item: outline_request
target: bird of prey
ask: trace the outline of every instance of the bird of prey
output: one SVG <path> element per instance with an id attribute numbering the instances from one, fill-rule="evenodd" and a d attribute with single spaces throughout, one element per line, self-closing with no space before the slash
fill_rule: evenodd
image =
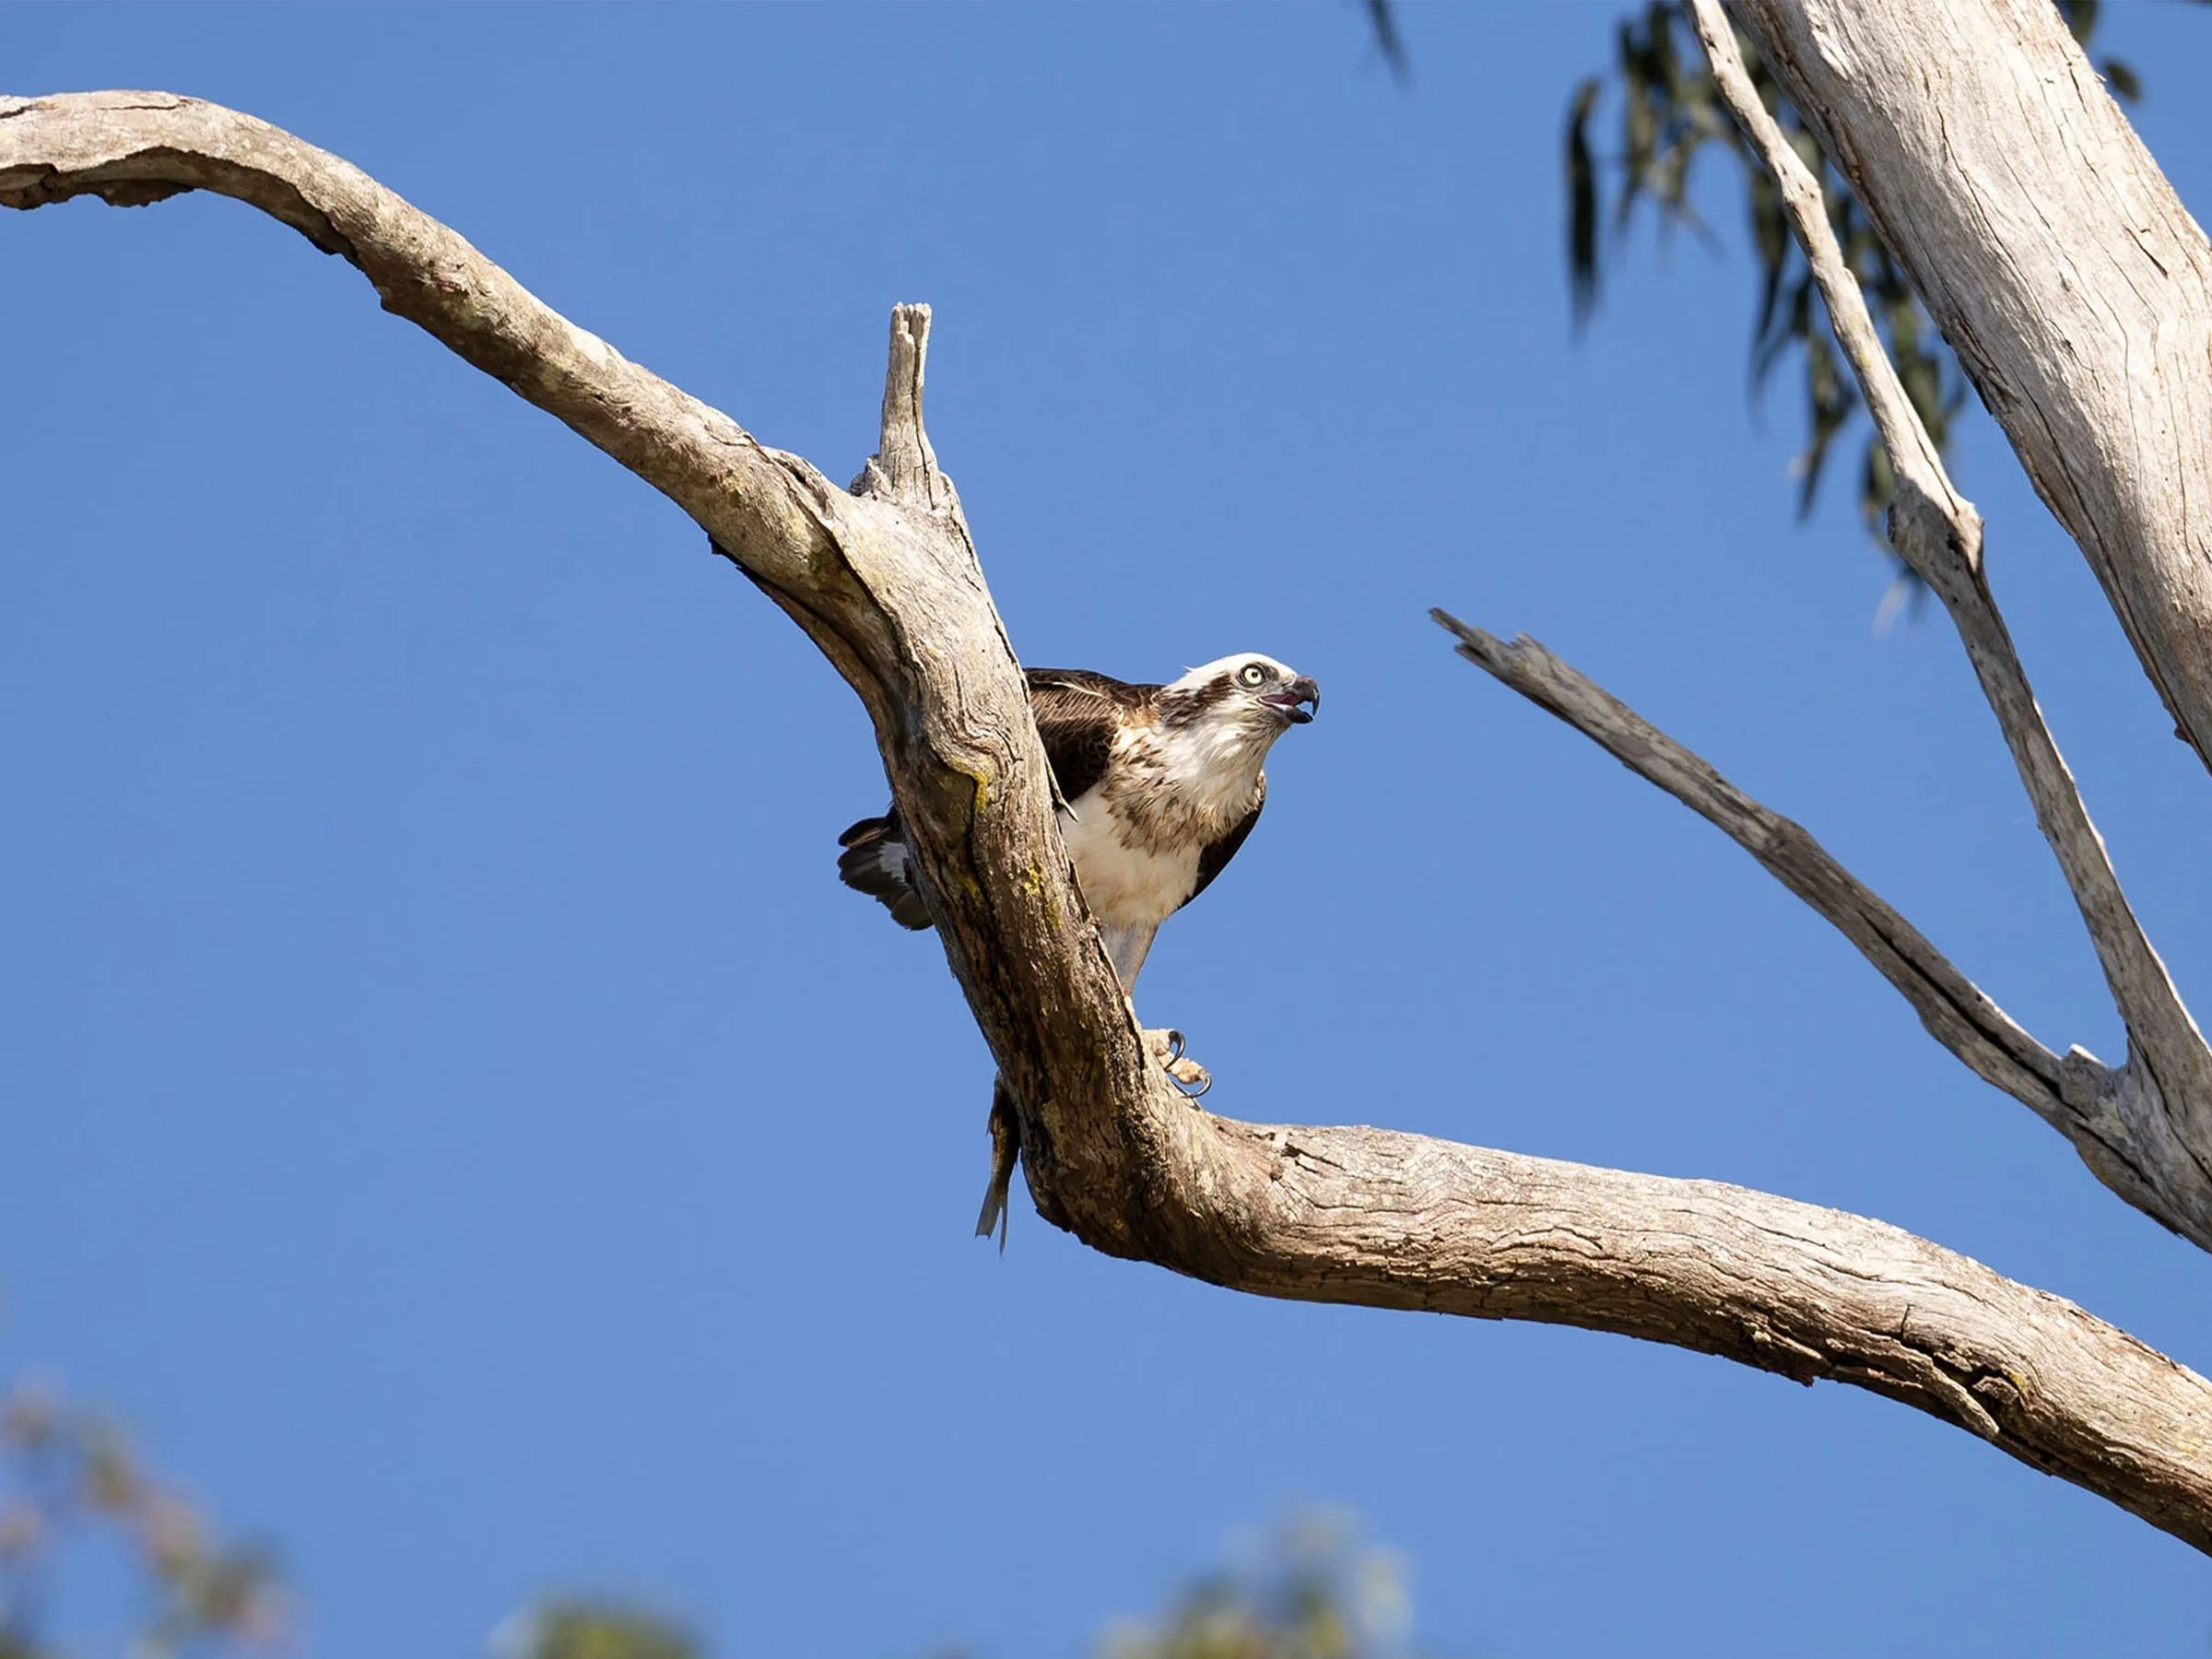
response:
<path id="1" fill-rule="evenodd" d="M 1031 706 L 1060 795 L 1058 823 L 1080 887 L 1124 993 L 1132 990 L 1159 924 L 1213 882 L 1247 839 L 1267 799 L 1265 758 L 1283 731 L 1312 721 L 1321 700 L 1315 681 L 1266 656 L 1244 653 L 1208 663 L 1167 684 L 1130 684 L 1086 670 L 1031 669 L 1026 675 Z M 846 884 L 880 900 L 903 926 L 919 930 L 932 925 L 895 806 L 882 817 L 862 819 L 841 836 L 840 876 Z M 1002 1222 L 1018 1146 L 1018 1123 L 1003 1087 L 994 1092 L 994 1173 L 976 1231 L 986 1237 Z"/>
<path id="2" fill-rule="evenodd" d="M 1201 665 L 1169 684 L 1131 684 L 1085 670 L 1032 669 L 1026 672 L 1030 702 L 1063 804 L 1057 818 L 1085 900 L 1099 923 L 1110 959 L 1125 992 L 1132 989 L 1160 923 L 1207 888 L 1240 849 L 1261 814 L 1268 791 L 1263 764 L 1272 745 L 1289 726 L 1310 722 L 1320 702 L 1317 684 L 1269 657 L 1244 653 Z M 931 926 L 896 808 L 853 824 L 841 838 L 840 876 L 847 885 L 878 899 L 901 924 L 916 930 Z"/>

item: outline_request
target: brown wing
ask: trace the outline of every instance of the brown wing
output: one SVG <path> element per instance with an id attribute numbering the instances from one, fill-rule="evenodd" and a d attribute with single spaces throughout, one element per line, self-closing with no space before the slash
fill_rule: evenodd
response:
<path id="1" fill-rule="evenodd" d="M 1147 706 L 1159 687 L 1129 684 L 1083 670 L 1030 670 L 1027 677 L 1032 705 L 1048 759 L 1064 802 L 1081 796 L 1100 780 L 1110 759 L 1113 735 L 1127 712 Z M 920 931 L 933 925 L 914 877 L 901 823 L 895 809 L 877 818 L 862 819 L 840 837 L 839 874 L 845 884 L 879 900 L 903 926 Z"/>
<path id="2" fill-rule="evenodd" d="M 1183 901 L 1185 906 L 1202 893 L 1234 856 L 1248 837 L 1264 809 L 1266 797 L 1266 782 L 1264 772 L 1259 779 L 1259 795 L 1252 809 L 1222 837 L 1201 851 L 1198 863 L 1196 882 L 1190 898 Z"/>
<path id="3" fill-rule="evenodd" d="M 1107 769 L 1114 736 L 1128 713 L 1149 705 L 1160 688 L 1154 685 L 1132 685 L 1099 674 L 1077 670 L 1030 669 L 1026 674 L 1034 717 L 1064 802 L 1073 802 L 1096 785 Z"/>

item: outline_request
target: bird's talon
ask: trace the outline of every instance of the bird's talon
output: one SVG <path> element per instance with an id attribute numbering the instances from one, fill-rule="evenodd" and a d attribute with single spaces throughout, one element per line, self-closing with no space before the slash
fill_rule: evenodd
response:
<path id="1" fill-rule="evenodd" d="M 1143 1031 L 1143 1040 L 1148 1057 L 1166 1073 L 1181 1090 L 1194 1100 L 1205 1094 L 1211 1085 L 1210 1075 L 1203 1065 L 1189 1055 L 1186 1039 L 1182 1031 L 1171 1029 L 1150 1029 Z"/>

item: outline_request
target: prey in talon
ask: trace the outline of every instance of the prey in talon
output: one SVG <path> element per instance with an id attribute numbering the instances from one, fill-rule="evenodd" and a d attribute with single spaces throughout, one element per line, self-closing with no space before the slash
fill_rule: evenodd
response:
<path id="1" fill-rule="evenodd" d="M 1161 923 L 1213 883 L 1249 837 L 1267 800 L 1265 759 L 1281 734 L 1313 718 L 1321 700 L 1317 683 L 1269 656 L 1242 653 L 1202 665 L 1166 684 L 1129 683 L 1085 670 L 1031 669 L 1026 676 L 1033 712 L 1064 804 L 1057 818 L 1077 880 L 1124 993 L 1131 992 Z M 840 876 L 846 884 L 878 900 L 908 928 L 931 926 L 897 810 L 853 824 L 841 838 Z M 1183 1053 L 1180 1033 L 1148 1032 L 1153 1055 L 1186 1090 L 1202 1093 L 1209 1081 L 1204 1068 Z M 1002 1206 L 1013 1159 L 1002 1151 L 979 1233 L 990 1232 Z"/>

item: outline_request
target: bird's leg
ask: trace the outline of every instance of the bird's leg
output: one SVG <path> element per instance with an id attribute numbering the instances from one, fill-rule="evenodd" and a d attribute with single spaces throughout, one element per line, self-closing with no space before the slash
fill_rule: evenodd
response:
<path id="1" fill-rule="evenodd" d="M 1150 1056 L 1192 1100 L 1204 1096 L 1211 1087 L 1210 1074 L 1205 1066 L 1188 1055 L 1182 1032 L 1172 1029 L 1145 1030 L 1143 1035 Z"/>
<path id="2" fill-rule="evenodd" d="M 988 1238 L 994 1230 L 999 1232 L 1000 1249 L 1004 1253 L 1009 1218 L 1008 1204 L 1011 1180 L 1019 1154 L 1019 1123 L 1003 1079 L 995 1079 L 988 1125 L 992 1145 L 992 1171 L 990 1182 L 976 1230 L 976 1236 Z"/>

